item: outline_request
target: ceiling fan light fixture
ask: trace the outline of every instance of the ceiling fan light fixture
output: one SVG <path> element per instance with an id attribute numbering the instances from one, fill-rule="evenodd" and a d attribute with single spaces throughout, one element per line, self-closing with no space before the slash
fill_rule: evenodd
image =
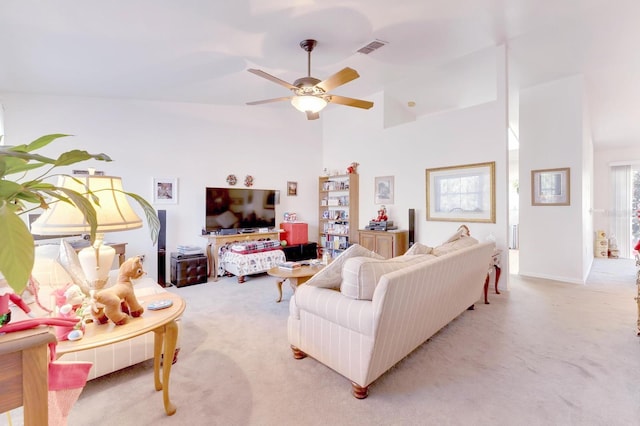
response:
<path id="1" fill-rule="evenodd" d="M 313 95 L 299 95 L 295 96 L 291 99 L 291 103 L 298 111 L 304 112 L 311 111 L 312 113 L 316 113 L 320 111 L 326 107 L 328 103 L 327 100 L 322 97 Z"/>

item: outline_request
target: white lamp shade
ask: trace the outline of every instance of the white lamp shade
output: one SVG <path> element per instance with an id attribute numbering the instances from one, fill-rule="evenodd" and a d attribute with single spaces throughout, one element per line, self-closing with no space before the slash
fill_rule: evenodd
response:
<path id="1" fill-rule="evenodd" d="M 87 175 L 79 175 L 77 176 L 61 176 L 58 182 L 58 187 L 63 187 L 74 190 L 89 199 L 87 188 L 99 199 L 99 206 L 92 202 L 97 214 L 97 233 L 120 231 L 142 228 L 142 221 L 132 208 L 123 191 L 122 183 L 120 177 Z M 32 223 L 30 232 L 40 235 L 72 235 L 90 232 L 90 226 L 79 209 L 68 203 L 58 201 L 51 204 L 37 220 Z"/>
<path id="2" fill-rule="evenodd" d="M 312 95 L 302 95 L 298 96 L 295 96 L 291 99 L 291 103 L 298 111 L 305 112 L 309 111 L 315 113 L 320 111 L 327 106 L 327 101 L 323 98 L 318 96 Z"/>

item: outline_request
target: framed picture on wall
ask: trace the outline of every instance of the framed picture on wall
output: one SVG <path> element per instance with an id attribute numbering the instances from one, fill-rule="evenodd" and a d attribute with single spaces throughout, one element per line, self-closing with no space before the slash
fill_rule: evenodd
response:
<path id="1" fill-rule="evenodd" d="M 488 162 L 464 165 L 426 169 L 426 220 L 435 221 L 480 222 L 496 223 L 495 178 L 495 162 Z"/>
<path id="2" fill-rule="evenodd" d="M 298 186 L 297 182 L 292 181 L 288 181 L 287 184 L 287 195 L 290 196 L 297 196 L 297 186 Z"/>
<path id="3" fill-rule="evenodd" d="M 178 204 L 178 178 L 153 178 L 153 204 Z"/>
<path id="4" fill-rule="evenodd" d="M 374 190 L 375 198 L 375 204 L 394 204 L 394 176 L 385 176 L 383 177 L 375 177 L 375 186 Z"/>
<path id="5" fill-rule="evenodd" d="M 532 206 L 566 206 L 570 205 L 570 168 L 566 168 L 535 170 L 531 170 L 531 184 Z"/>

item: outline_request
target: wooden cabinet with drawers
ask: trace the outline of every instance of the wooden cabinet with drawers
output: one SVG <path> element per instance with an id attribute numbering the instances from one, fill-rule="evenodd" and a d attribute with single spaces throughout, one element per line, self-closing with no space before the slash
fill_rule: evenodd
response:
<path id="1" fill-rule="evenodd" d="M 408 248 L 408 231 L 402 230 L 381 231 L 361 230 L 359 232 L 359 244 L 368 249 L 374 251 L 380 255 L 388 259 L 394 257 L 404 254 Z"/>

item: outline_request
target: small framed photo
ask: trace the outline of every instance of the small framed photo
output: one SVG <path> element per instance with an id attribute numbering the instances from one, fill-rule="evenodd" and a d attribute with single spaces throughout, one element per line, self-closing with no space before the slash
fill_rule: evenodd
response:
<path id="1" fill-rule="evenodd" d="M 375 195 L 375 204 L 394 204 L 394 176 L 385 176 L 383 177 L 375 177 L 375 187 L 374 191 Z"/>
<path id="2" fill-rule="evenodd" d="M 178 204 L 178 178 L 153 178 L 153 204 Z"/>
<path id="3" fill-rule="evenodd" d="M 566 206 L 570 205 L 570 168 L 560 168 L 556 169 L 531 170 L 531 184 L 532 206 Z"/>
<path id="4" fill-rule="evenodd" d="M 298 184 L 297 182 L 289 181 L 287 183 L 287 195 L 290 196 L 297 196 L 297 188 Z"/>

